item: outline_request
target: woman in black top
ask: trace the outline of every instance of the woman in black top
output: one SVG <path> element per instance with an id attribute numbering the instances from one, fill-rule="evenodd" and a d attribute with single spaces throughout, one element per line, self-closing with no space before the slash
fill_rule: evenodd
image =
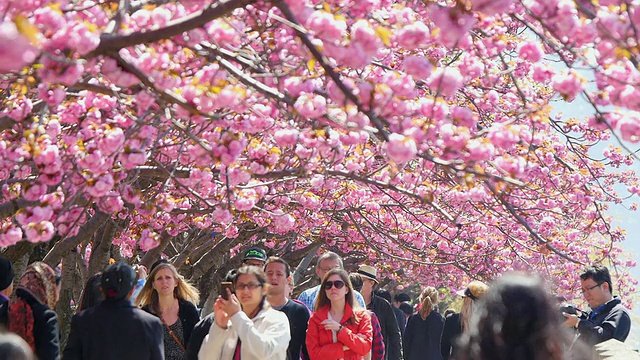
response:
<path id="1" fill-rule="evenodd" d="M 420 296 L 421 307 L 419 312 L 414 314 L 409 317 L 405 330 L 403 340 L 404 360 L 441 360 L 440 347 L 440 337 L 443 329 L 444 319 L 434 308 L 438 302 L 438 291 L 433 287 L 428 287 L 423 290 Z"/>
<path id="2" fill-rule="evenodd" d="M 197 289 L 191 285 L 179 274 L 174 266 L 166 262 L 154 264 L 146 282 L 136 300 L 144 310 L 159 317 L 163 323 L 164 329 L 165 360 L 182 360 L 186 358 L 186 350 L 193 328 L 199 320 L 198 312 L 195 306 L 199 300 L 199 295 Z"/>
<path id="3" fill-rule="evenodd" d="M 456 341 L 460 335 L 469 329 L 469 322 L 475 306 L 475 301 L 484 296 L 489 289 L 487 285 L 479 281 L 473 281 L 463 290 L 456 293 L 464 298 L 462 308 L 460 313 L 451 315 L 445 319 L 444 327 L 442 333 L 440 344 L 442 359 L 447 360 L 455 351 Z"/>

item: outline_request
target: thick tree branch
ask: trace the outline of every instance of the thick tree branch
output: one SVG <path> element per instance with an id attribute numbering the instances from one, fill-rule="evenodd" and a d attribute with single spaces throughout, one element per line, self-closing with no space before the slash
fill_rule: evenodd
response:
<path id="1" fill-rule="evenodd" d="M 211 21 L 224 16 L 230 13 L 234 10 L 256 2 L 256 0 L 222 0 L 212 4 L 208 8 L 168 23 L 167 26 L 158 29 L 134 33 L 123 35 L 103 34 L 99 45 L 90 56 L 95 56 L 119 51 L 120 49 L 140 44 L 152 43 L 161 40 L 170 38 L 191 30 L 201 27 Z"/>
<path id="2" fill-rule="evenodd" d="M 90 239 L 95 233 L 99 227 L 103 225 L 109 218 L 111 216 L 100 211 L 96 211 L 95 215 L 90 218 L 80 229 L 77 235 L 70 237 L 58 242 L 48 253 L 42 261 L 53 267 L 57 266 L 63 257 L 81 243 Z"/>

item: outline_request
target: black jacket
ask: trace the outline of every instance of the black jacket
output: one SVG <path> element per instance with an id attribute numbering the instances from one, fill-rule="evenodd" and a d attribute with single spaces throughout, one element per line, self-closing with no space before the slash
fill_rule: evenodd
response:
<path id="1" fill-rule="evenodd" d="M 0 329 L 5 330 L 5 329 L 7 325 L 7 320 L 8 312 L 9 300 L 2 296 L 0 296 Z"/>
<path id="2" fill-rule="evenodd" d="M 73 316 L 68 340 L 63 354 L 65 360 L 73 360 L 77 359 L 92 360 L 164 360 L 163 325 L 159 319 L 139 309 L 131 304 L 129 300 L 124 299 L 115 302 L 104 301 Z"/>
<path id="3" fill-rule="evenodd" d="M 628 312 L 621 303 L 620 297 L 615 297 L 606 303 L 603 309 L 590 319 L 593 312 L 584 312 L 578 326 L 578 331 L 580 334 L 580 339 L 586 343 L 592 345 L 611 339 L 616 339 L 622 342 L 625 341 L 630 331 L 631 323 L 630 317 Z"/>
<path id="4" fill-rule="evenodd" d="M 182 299 L 178 299 L 179 305 L 179 311 L 178 315 L 182 325 L 183 329 L 184 340 L 185 344 L 182 344 L 187 348 L 190 340 L 193 329 L 200 319 L 198 311 L 196 307 L 191 302 Z M 141 309 L 155 315 L 151 311 L 149 306 L 146 306 Z"/>
<path id="5" fill-rule="evenodd" d="M 58 318 L 56 313 L 46 305 L 41 303 L 29 292 L 22 289 L 17 289 L 15 293 L 17 297 L 21 298 L 31 307 L 34 320 L 34 326 L 33 333 L 35 345 L 35 354 L 39 360 L 60 360 L 60 348 L 58 322 Z"/>
<path id="6" fill-rule="evenodd" d="M 456 342 L 458 338 L 462 333 L 461 318 L 459 313 L 455 313 L 448 316 L 445 320 L 440 342 L 441 355 L 443 360 L 449 359 L 454 353 L 456 349 Z"/>
<path id="7" fill-rule="evenodd" d="M 382 330 L 382 334 L 385 346 L 385 360 L 399 360 L 403 359 L 402 354 L 402 342 L 400 332 L 391 304 L 383 298 L 376 295 L 372 295 L 371 303 L 367 305 L 367 309 L 373 311 L 379 319 Z"/>
<path id="8" fill-rule="evenodd" d="M 440 340 L 444 323 L 444 319 L 437 311 L 433 311 L 423 320 L 419 313 L 414 314 L 409 317 L 405 330 L 403 340 L 404 360 L 442 360 L 440 348 Z"/>
<path id="9" fill-rule="evenodd" d="M 198 322 L 193 329 L 190 340 L 187 345 L 186 360 L 198 360 L 198 353 L 204 339 L 209 332 L 212 325 L 214 321 L 214 315 L 215 314 L 211 313 Z"/>
<path id="10" fill-rule="evenodd" d="M 398 308 L 394 306 L 392 306 L 396 320 L 402 337 L 404 334 L 407 322 L 407 319 L 404 312 Z M 403 346 L 404 348 L 404 343 Z"/>

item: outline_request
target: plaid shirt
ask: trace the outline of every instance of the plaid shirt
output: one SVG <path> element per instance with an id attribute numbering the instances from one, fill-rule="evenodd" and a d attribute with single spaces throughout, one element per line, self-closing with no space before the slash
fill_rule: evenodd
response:
<path id="1" fill-rule="evenodd" d="M 385 345 L 383 339 L 382 333 L 382 329 L 378 318 L 373 311 L 368 311 L 371 316 L 371 321 L 373 332 L 372 349 L 371 360 L 384 360 L 385 354 Z"/>

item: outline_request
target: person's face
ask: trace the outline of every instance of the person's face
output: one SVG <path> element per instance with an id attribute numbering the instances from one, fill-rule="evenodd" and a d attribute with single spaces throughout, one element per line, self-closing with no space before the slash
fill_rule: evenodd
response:
<path id="1" fill-rule="evenodd" d="M 261 268 L 263 267 L 265 262 L 257 259 L 248 259 L 244 261 L 244 264 L 250 266 L 256 266 Z"/>
<path id="2" fill-rule="evenodd" d="M 581 286 L 584 298 L 587 302 L 591 308 L 596 308 L 601 305 L 605 303 L 609 300 L 610 296 L 609 288 L 608 283 L 604 282 L 602 283 L 598 283 L 590 278 L 581 281 Z"/>
<path id="3" fill-rule="evenodd" d="M 163 268 L 157 271 L 153 280 L 153 288 L 157 291 L 160 296 L 173 294 L 174 289 L 177 287 L 177 282 L 172 272 L 169 268 Z"/>
<path id="4" fill-rule="evenodd" d="M 266 289 L 261 285 L 255 275 L 249 274 L 242 274 L 237 277 L 235 288 L 235 294 L 244 309 L 249 309 L 257 307 L 266 293 Z"/>
<path id="5" fill-rule="evenodd" d="M 325 283 L 324 289 L 323 289 L 326 293 L 327 298 L 331 301 L 343 300 L 349 291 L 348 287 L 341 278 L 338 274 L 334 274 L 329 277 Z M 333 284 L 328 290 L 327 288 L 329 282 Z"/>
<path id="6" fill-rule="evenodd" d="M 375 283 L 374 281 L 367 278 L 363 277 L 363 285 L 361 291 L 362 293 L 367 294 L 372 294 Z"/>
<path id="7" fill-rule="evenodd" d="M 338 260 L 337 260 L 326 259 L 321 261 L 319 265 L 316 269 L 316 273 L 320 279 L 321 280 L 323 280 L 327 273 L 331 270 L 335 268 L 339 268 L 340 264 Z"/>
<path id="8" fill-rule="evenodd" d="M 265 273 L 266 273 L 269 286 L 268 292 L 272 295 L 280 295 L 285 294 L 287 284 L 288 280 L 286 274 L 286 268 L 284 264 L 274 262 L 268 264 L 265 268 Z"/>

